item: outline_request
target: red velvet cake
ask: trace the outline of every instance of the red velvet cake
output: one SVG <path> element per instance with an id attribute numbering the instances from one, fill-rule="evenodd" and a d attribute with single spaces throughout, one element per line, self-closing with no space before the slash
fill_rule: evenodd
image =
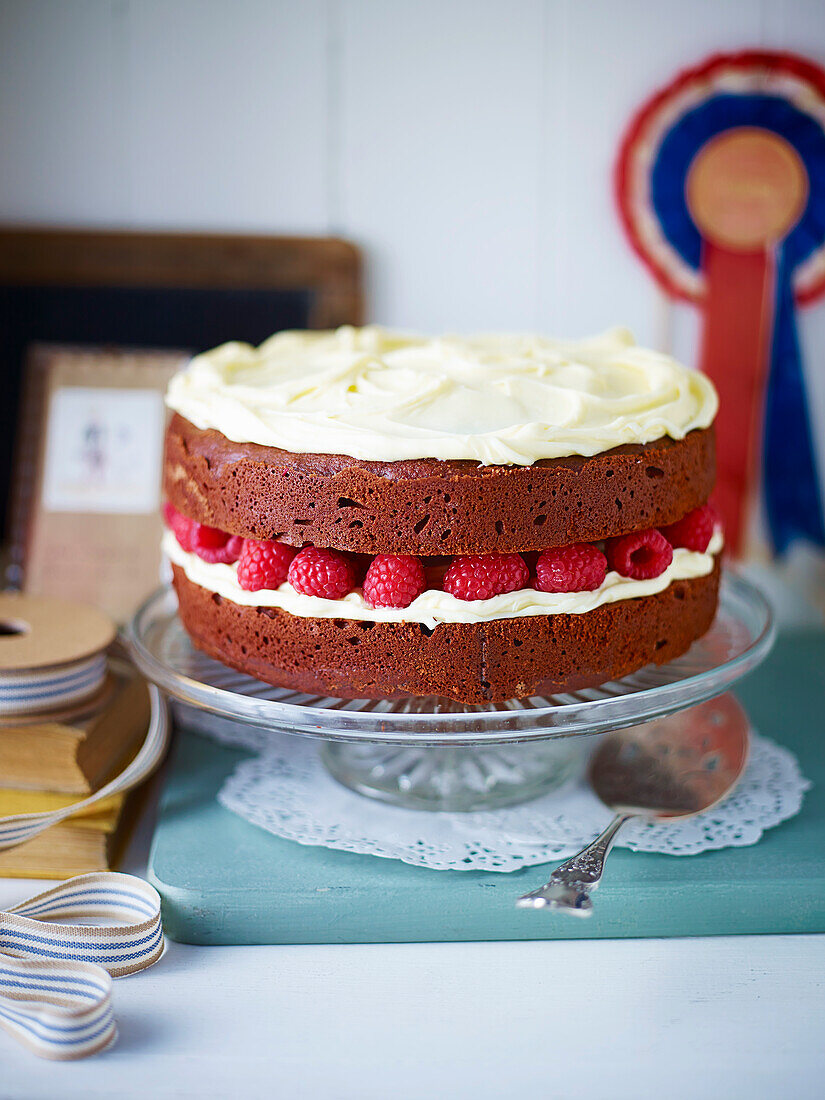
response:
<path id="1" fill-rule="evenodd" d="M 713 486 L 715 393 L 707 379 L 663 355 L 638 348 L 623 330 L 574 344 L 527 335 L 428 339 L 371 328 L 324 333 L 282 332 L 258 348 L 232 343 L 195 358 L 171 383 L 167 400 L 174 413 L 167 433 L 165 463 L 166 537 L 183 624 L 199 649 L 259 679 L 301 691 L 346 698 L 438 695 L 469 703 L 541 695 L 591 686 L 679 656 L 710 627 L 716 608 L 722 535 L 707 500 Z"/>

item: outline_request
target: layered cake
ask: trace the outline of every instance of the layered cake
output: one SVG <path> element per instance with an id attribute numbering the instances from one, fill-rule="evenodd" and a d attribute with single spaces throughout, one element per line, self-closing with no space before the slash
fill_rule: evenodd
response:
<path id="1" fill-rule="evenodd" d="M 371 328 L 279 333 L 258 348 L 232 342 L 193 359 L 171 382 L 166 402 L 174 412 L 165 438 L 165 550 L 171 562 L 182 622 L 197 648 L 260 680 L 304 692 L 344 698 L 435 695 L 470 703 L 545 695 L 592 686 L 677 657 L 709 628 L 716 610 L 722 534 L 708 500 L 713 486 L 715 393 L 708 379 L 664 355 L 637 347 L 622 329 L 576 343 L 523 335 L 426 338 Z"/>

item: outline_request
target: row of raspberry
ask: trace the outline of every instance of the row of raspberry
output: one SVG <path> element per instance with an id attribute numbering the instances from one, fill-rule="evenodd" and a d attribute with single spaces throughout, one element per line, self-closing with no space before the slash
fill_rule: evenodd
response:
<path id="1" fill-rule="evenodd" d="M 372 607 L 406 608 L 428 588 L 439 588 L 464 601 L 481 600 L 530 587 L 543 592 L 593 591 L 602 585 L 609 569 L 631 579 L 650 579 L 661 575 L 670 565 L 675 547 L 704 553 L 718 521 L 713 507 L 707 504 L 693 510 L 681 520 L 660 530 L 654 528 L 606 540 L 603 544 L 578 543 L 533 554 L 498 554 L 454 556 L 442 565 L 425 568 L 425 563 L 416 556 L 381 554 L 364 563 L 359 555 L 309 545 L 299 549 L 279 541 L 245 539 L 190 520 L 166 503 L 163 516 L 182 548 L 209 563 L 237 564 L 238 585 L 247 591 L 274 590 L 287 581 L 298 593 L 338 600 L 361 586 L 365 601 Z"/>

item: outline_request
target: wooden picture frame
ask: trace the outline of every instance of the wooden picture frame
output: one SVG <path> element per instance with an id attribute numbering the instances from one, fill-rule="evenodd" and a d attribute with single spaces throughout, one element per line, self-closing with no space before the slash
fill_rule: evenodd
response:
<path id="1" fill-rule="evenodd" d="M 363 322 L 362 265 L 360 251 L 353 243 L 334 237 L 294 237 L 211 233 L 207 234 L 0 227 L 0 284 L 191 288 L 198 287 L 273 290 L 304 289 L 310 293 L 309 328 L 324 329 Z"/>
<path id="2" fill-rule="evenodd" d="M 160 530 L 157 517 L 76 511 L 49 508 L 49 493 L 44 491 L 54 393 L 68 388 L 158 390 L 187 354 L 229 339 L 261 340 L 283 327 L 331 328 L 363 322 L 361 256 L 356 246 L 341 239 L 210 233 L 206 234 L 8 227 L 0 229 L 0 365 L 6 393 L 5 407 L 0 408 L 0 518 L 4 507 L 5 486 L 10 486 L 12 543 L 8 582 L 31 591 L 50 591 L 59 578 L 63 594 L 91 600 L 121 619 L 133 608 L 135 592 L 143 596 L 148 575 L 119 582 L 116 569 L 108 570 L 85 533 L 94 531 L 101 546 L 109 540 L 109 561 L 123 559 L 130 542 L 144 554 L 156 578 L 155 536 Z M 47 559 L 74 557 L 76 582 L 67 570 L 46 567 Z M 16 435 L 13 464 L 11 435 Z M 77 394 L 61 400 L 82 400 Z"/>

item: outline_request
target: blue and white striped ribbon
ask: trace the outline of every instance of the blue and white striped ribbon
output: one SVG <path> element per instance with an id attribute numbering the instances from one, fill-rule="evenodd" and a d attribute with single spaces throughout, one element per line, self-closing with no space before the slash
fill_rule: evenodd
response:
<path id="1" fill-rule="evenodd" d="M 164 947 L 159 896 L 150 885 L 132 876 L 109 871 L 74 877 L 0 914 L 0 1025 L 40 1057 L 62 1060 L 80 1058 L 103 1049 L 115 1040 L 117 1032 L 111 1001 L 112 978 L 128 975 L 150 966 L 162 955 Z M 0 850 L 20 844 L 82 808 L 137 785 L 155 769 L 164 756 L 170 738 L 167 707 L 157 688 L 150 686 L 152 716 L 146 738 L 137 755 L 117 778 L 83 801 L 50 813 L 20 814 L 0 819 Z M 109 917 L 118 922 L 94 925 L 61 923 L 68 919 L 84 921 Z"/>
<path id="2" fill-rule="evenodd" d="M 0 1026 L 35 1054 L 55 1060 L 77 1059 L 103 1050 L 115 1041 L 117 1032 L 111 1001 L 112 980 L 108 974 L 97 966 L 83 962 L 68 962 L 60 965 L 32 960 L 25 961 L 7 958 L 0 954 Z"/>
<path id="3" fill-rule="evenodd" d="M 60 1060 L 80 1058 L 103 1049 L 115 1040 L 117 1031 L 111 1000 L 112 978 L 131 974 L 150 966 L 160 958 L 164 949 L 159 896 L 150 885 L 130 875 L 105 872 L 77 876 L 0 914 L 0 1025 L 35 1053 L 43 1057 Z M 105 917 L 115 918 L 119 923 L 92 926 L 60 923 L 47 918 L 85 919 Z"/>
<path id="4" fill-rule="evenodd" d="M 106 674 L 107 660 L 105 652 L 68 665 L 30 670 L 0 670 L 0 714 L 7 715 L 31 714 L 58 709 L 92 696 L 101 688 Z"/>

